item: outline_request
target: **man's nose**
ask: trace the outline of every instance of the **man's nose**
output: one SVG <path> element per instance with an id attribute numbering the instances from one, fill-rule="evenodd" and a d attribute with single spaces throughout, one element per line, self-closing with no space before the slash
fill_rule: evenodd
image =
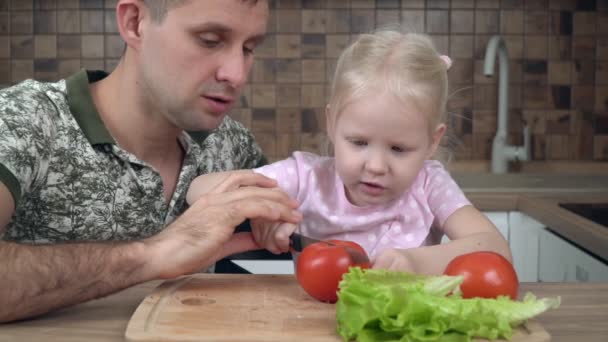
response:
<path id="1" fill-rule="evenodd" d="M 231 51 L 220 63 L 220 67 L 217 72 L 217 78 L 218 82 L 227 82 L 233 87 L 237 89 L 241 88 L 245 84 L 247 77 L 249 63 L 241 48 L 239 51 Z"/>

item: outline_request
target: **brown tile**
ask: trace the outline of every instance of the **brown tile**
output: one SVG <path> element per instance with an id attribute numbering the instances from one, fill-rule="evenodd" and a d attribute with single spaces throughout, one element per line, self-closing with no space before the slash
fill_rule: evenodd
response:
<path id="1" fill-rule="evenodd" d="M 608 113 L 608 86 L 597 86 L 595 90 L 595 110 L 598 111 L 605 113 Z"/>
<path id="2" fill-rule="evenodd" d="M 34 38 L 34 58 L 57 58 L 57 35 L 35 35 Z"/>
<path id="3" fill-rule="evenodd" d="M 41 34 L 47 34 L 56 33 L 57 25 L 57 20 L 56 11 L 40 11 L 36 10 L 38 11 L 34 11 L 34 33 Z"/>
<path id="4" fill-rule="evenodd" d="M 523 95 L 523 108 L 530 109 L 542 109 L 547 108 L 548 104 L 548 96 L 549 98 L 548 90 L 546 86 L 541 86 L 525 85 L 522 91 Z"/>
<path id="5" fill-rule="evenodd" d="M 546 35 L 542 35 L 540 36 L 525 36 L 524 47 L 525 45 L 524 52 L 524 57 L 528 59 L 546 59 L 548 56 L 548 39 Z"/>
<path id="6" fill-rule="evenodd" d="M 301 131 L 304 133 L 324 133 L 326 130 L 326 119 L 324 109 L 316 107 L 318 108 L 303 108 L 301 111 Z"/>
<path id="7" fill-rule="evenodd" d="M 11 62 L 11 82 L 16 83 L 20 82 L 26 79 L 34 78 L 34 68 L 32 59 L 12 59 Z"/>
<path id="8" fill-rule="evenodd" d="M 57 8 L 60 9 L 76 9 L 80 8 L 79 0 L 62 0 L 57 3 Z"/>
<path id="9" fill-rule="evenodd" d="M 33 8 L 33 0 L 10 0 L 10 6 L 11 10 L 32 10 Z"/>
<path id="10" fill-rule="evenodd" d="M 473 135 L 472 140 L 472 152 L 471 157 L 474 159 L 490 159 L 492 142 L 493 138 L 493 134 L 479 134 Z"/>
<path id="11" fill-rule="evenodd" d="M 301 37 L 301 57 L 306 58 L 321 58 L 325 57 L 325 47 L 326 43 L 324 34 L 302 34 Z"/>
<path id="12" fill-rule="evenodd" d="M 6 59 L 0 59 L 0 83 L 2 84 L 9 85 L 12 83 L 11 78 L 11 65 L 10 60 Z"/>
<path id="13" fill-rule="evenodd" d="M 277 39 L 277 35 L 273 34 L 268 34 L 262 43 L 256 47 L 255 53 L 257 58 L 273 58 L 278 56 Z"/>
<path id="14" fill-rule="evenodd" d="M 608 55 L 608 36 L 598 36 L 597 39 L 596 58 L 602 60 L 606 60 Z"/>
<path id="15" fill-rule="evenodd" d="M 451 111 L 456 110 L 461 111 L 472 111 L 473 105 L 473 93 L 474 87 L 470 84 L 455 84 L 451 86 L 451 92 L 448 103 L 448 109 Z"/>
<path id="16" fill-rule="evenodd" d="M 276 113 L 275 109 L 253 109 L 252 114 L 252 131 L 256 132 L 256 133 L 260 132 L 273 133 L 276 131 Z"/>
<path id="17" fill-rule="evenodd" d="M 474 36 L 470 35 L 451 35 L 450 38 L 450 52 L 449 54 L 452 59 L 457 58 L 473 58 L 474 50 Z"/>
<path id="18" fill-rule="evenodd" d="M 524 52 L 524 36 L 520 35 L 503 35 L 504 40 L 508 51 L 509 59 L 520 59 L 524 57 L 523 50 Z"/>
<path id="19" fill-rule="evenodd" d="M 597 15 L 597 33 L 600 34 L 604 35 L 608 34 L 608 11 L 604 12 L 598 12 Z"/>
<path id="20" fill-rule="evenodd" d="M 492 110 L 473 110 L 473 134 L 476 135 L 480 133 L 495 133 L 497 128 L 497 118 L 496 109 Z"/>
<path id="21" fill-rule="evenodd" d="M 277 57 L 282 58 L 299 58 L 301 54 L 301 39 L 300 35 L 287 35 L 279 34 L 276 36 L 277 52 Z"/>
<path id="22" fill-rule="evenodd" d="M 300 59 L 277 59 L 275 63 L 276 63 L 276 81 L 279 83 L 299 83 L 301 80 L 301 72 L 302 74 Z"/>
<path id="23" fill-rule="evenodd" d="M 58 78 L 58 61 L 55 59 L 34 59 L 34 78 L 41 81 L 56 81 Z"/>
<path id="24" fill-rule="evenodd" d="M 596 44 L 595 37 L 585 36 L 578 36 L 573 39 L 573 48 L 572 46 L 573 54 L 573 58 L 587 59 L 591 59 L 595 58 Z"/>
<path id="25" fill-rule="evenodd" d="M 530 132 L 535 135 L 540 133 L 541 135 L 546 133 L 546 120 L 547 116 L 546 111 L 542 110 L 529 110 L 527 109 L 522 111 L 523 119 L 530 128 Z"/>
<path id="26" fill-rule="evenodd" d="M 90 9 L 103 8 L 104 6 L 103 2 L 105 1 L 103 0 L 81 0 L 79 1 L 80 5 L 80 8 L 86 9 Z"/>
<path id="27" fill-rule="evenodd" d="M 62 33 L 80 33 L 80 14 L 78 10 L 58 10 L 57 13 L 57 32 Z"/>
<path id="28" fill-rule="evenodd" d="M 531 140 L 531 160 L 545 160 L 546 158 L 546 145 L 545 136 L 543 135 L 532 135 Z"/>
<path id="29" fill-rule="evenodd" d="M 57 54 L 58 58 L 81 58 L 81 37 L 78 35 L 57 35 Z"/>
<path id="30" fill-rule="evenodd" d="M 327 32 L 332 33 L 350 33 L 350 20 L 351 18 L 350 11 L 343 9 L 337 9 L 335 10 L 327 10 L 327 23 L 326 28 Z"/>
<path id="31" fill-rule="evenodd" d="M 546 156 L 548 160 L 564 160 L 570 158 L 570 141 L 569 136 L 565 135 L 548 135 L 546 138 Z"/>
<path id="32" fill-rule="evenodd" d="M 571 121 L 571 114 L 569 110 L 554 110 L 546 113 L 545 120 L 545 133 L 553 135 L 554 134 L 558 134 L 567 135 L 571 133 L 572 122 Z"/>
<path id="33" fill-rule="evenodd" d="M 302 151 L 314 153 L 319 154 L 323 154 L 322 152 L 327 144 L 327 138 L 325 133 L 302 133 L 300 136 L 300 148 Z"/>
<path id="34" fill-rule="evenodd" d="M 270 12 L 269 10 L 269 16 L 267 22 L 266 30 L 266 34 L 273 34 L 277 33 L 277 21 L 276 12 L 275 10 L 271 10 Z"/>
<path id="35" fill-rule="evenodd" d="M 326 3 L 326 7 L 329 8 L 350 8 L 351 5 L 350 0 L 327 0 Z M 290 1 L 288 0 L 282 0 L 285 1 Z"/>
<path id="36" fill-rule="evenodd" d="M 590 85 L 573 85 L 572 88 L 572 100 L 571 107 L 580 110 L 588 111 L 592 111 L 594 107 L 595 99 L 594 93 L 595 91 L 594 87 Z"/>
<path id="37" fill-rule="evenodd" d="M 476 3 L 476 8 L 494 9 L 498 9 L 500 6 L 500 1 L 498 0 L 477 0 Z"/>
<path id="38" fill-rule="evenodd" d="M 11 57 L 11 40 L 9 36 L 0 36 L 0 59 L 7 59 Z M 4 83 L 1 80 L 0 83 Z"/>
<path id="39" fill-rule="evenodd" d="M 608 160 L 608 135 L 596 135 L 598 136 L 594 136 L 593 144 L 593 159 L 597 161 L 603 161 Z"/>
<path id="40" fill-rule="evenodd" d="M 572 63 L 568 61 L 548 61 L 548 70 L 549 84 L 554 85 L 565 85 L 572 84 Z"/>
<path id="41" fill-rule="evenodd" d="M 527 60 L 523 62 L 523 82 L 527 85 L 533 85 L 542 86 L 546 85 L 548 80 L 547 69 L 548 69 L 546 60 Z"/>
<path id="42" fill-rule="evenodd" d="M 14 11 L 10 13 L 11 27 L 11 34 L 29 34 L 33 33 L 33 11 Z"/>
<path id="43" fill-rule="evenodd" d="M 481 35 L 477 34 L 476 36 L 475 34 L 475 50 L 474 55 L 476 59 L 484 59 L 485 57 L 485 53 L 487 45 L 492 35 Z"/>
<path id="44" fill-rule="evenodd" d="M 276 138 L 274 133 L 265 133 L 253 131 L 256 141 L 259 145 L 265 155 L 269 158 L 276 158 Z"/>
<path id="45" fill-rule="evenodd" d="M 104 47 L 104 35 L 81 35 L 81 42 L 82 56 L 85 58 L 102 58 L 105 56 Z"/>
<path id="46" fill-rule="evenodd" d="M 236 105 L 232 108 L 250 108 L 252 103 L 252 96 L 251 83 L 246 83 L 239 95 L 239 97 L 235 104 Z"/>
<path id="47" fill-rule="evenodd" d="M 375 0 L 351 0 L 351 8 L 362 8 L 367 9 L 374 8 L 375 6 Z"/>
<path id="48" fill-rule="evenodd" d="M 472 159 L 472 134 L 467 134 L 465 135 L 458 136 L 458 143 L 454 149 L 454 160 L 468 160 Z"/>
<path id="49" fill-rule="evenodd" d="M 489 110 L 497 108 L 497 87 L 493 84 L 484 85 L 480 85 L 476 84 L 474 90 L 474 106 L 475 110 Z"/>
<path id="50" fill-rule="evenodd" d="M 499 31 L 498 22 L 499 24 L 498 15 L 498 11 L 494 10 L 475 10 L 475 33 L 496 33 Z"/>
<path id="51" fill-rule="evenodd" d="M 549 9 L 570 10 L 574 10 L 576 6 L 576 1 L 578 0 L 549 0 Z"/>
<path id="52" fill-rule="evenodd" d="M 425 27 L 424 24 L 425 12 L 422 10 L 402 10 L 401 13 L 401 21 L 402 25 L 407 32 L 424 32 Z"/>
<path id="53" fill-rule="evenodd" d="M 448 55 L 449 53 L 449 36 L 447 35 L 430 35 L 431 38 L 435 46 L 438 53 Z"/>
<path id="54" fill-rule="evenodd" d="M 473 82 L 473 65 L 474 63 L 472 59 L 462 59 L 452 58 L 453 62 L 452 66 L 448 72 L 448 76 L 451 83 L 458 84 L 469 84 Z"/>
<path id="55" fill-rule="evenodd" d="M 573 31 L 574 35 L 587 35 L 596 33 L 596 14 L 593 12 L 574 12 L 573 21 Z"/>
<path id="56" fill-rule="evenodd" d="M 401 7 L 404 8 L 424 8 L 425 6 L 425 0 L 401 0 Z"/>
<path id="57" fill-rule="evenodd" d="M 57 63 L 57 77 L 60 78 L 66 78 L 74 74 L 80 70 L 80 59 L 60 59 Z"/>
<path id="58" fill-rule="evenodd" d="M 252 94 L 252 108 L 272 108 L 276 106 L 276 88 L 274 84 L 251 84 Z M 255 119 L 255 110 L 254 112 L 254 121 Z"/>
<path id="59" fill-rule="evenodd" d="M 81 32 L 86 33 L 103 33 L 104 29 L 104 10 L 84 10 L 80 12 Z"/>
<path id="60" fill-rule="evenodd" d="M 452 34 L 457 33 L 474 33 L 474 12 L 471 10 L 452 10 L 451 12 L 450 27 L 450 31 Z"/>
<path id="61" fill-rule="evenodd" d="M 525 15 L 525 30 L 526 34 L 536 35 L 545 34 L 549 33 L 549 19 L 548 12 L 544 11 L 528 11 Z"/>
<path id="62" fill-rule="evenodd" d="M 324 10 L 302 10 L 302 16 L 301 25 L 302 32 L 309 33 L 326 33 L 327 17 L 327 12 Z"/>
<path id="63" fill-rule="evenodd" d="M 439 10 L 426 10 L 426 33 L 432 34 L 443 33 L 449 33 L 449 11 Z"/>
<path id="64" fill-rule="evenodd" d="M 302 84 L 301 93 L 301 103 L 303 107 L 325 107 L 326 103 L 325 98 L 325 88 L 323 84 Z"/>
<path id="65" fill-rule="evenodd" d="M 15 35 L 11 37 L 11 57 L 17 59 L 32 59 L 34 56 L 34 43 L 33 36 L 29 35 Z"/>
<path id="66" fill-rule="evenodd" d="M 125 50 L 125 44 L 120 35 L 116 34 L 107 34 L 103 37 L 105 37 L 105 58 L 120 58 Z"/>
<path id="67" fill-rule="evenodd" d="M 341 53 L 348 45 L 350 41 L 350 35 L 330 35 L 332 34 L 326 36 L 326 45 L 325 49 L 326 53 L 326 57 L 335 58 L 339 57 Z"/>
<path id="68" fill-rule="evenodd" d="M 524 1 L 525 7 L 527 9 L 546 9 L 548 6 L 548 0 L 535 0 L 533 1 Z"/>
<path id="69" fill-rule="evenodd" d="M 233 119 L 237 121 L 247 128 L 251 130 L 252 124 L 252 110 L 248 108 L 235 108 L 230 111 L 229 116 Z"/>
<path id="70" fill-rule="evenodd" d="M 0 12 L 0 34 L 4 35 L 9 34 L 10 30 L 10 20 L 9 13 L 7 12 Z"/>
<path id="71" fill-rule="evenodd" d="M 376 27 L 381 27 L 394 26 L 394 25 L 399 23 L 400 19 L 399 14 L 399 12 L 394 10 L 377 10 L 376 12 L 376 16 L 375 20 L 376 24 Z"/>
<path id="72" fill-rule="evenodd" d="M 117 5 L 118 0 L 104 0 L 104 8 L 109 9 L 115 9 Z"/>
<path id="73" fill-rule="evenodd" d="M 592 133 L 595 134 L 608 134 L 608 117 L 605 113 L 601 114 L 600 113 L 592 114 L 594 113 L 590 113 L 585 116 L 585 121 L 589 121 L 589 117 L 591 117 L 591 123 Z"/>
<path id="74" fill-rule="evenodd" d="M 549 36 L 548 41 L 548 54 L 550 59 L 567 60 L 571 58 L 572 54 L 572 39 L 568 36 Z"/>
<path id="75" fill-rule="evenodd" d="M 351 11 L 351 33 L 357 33 L 368 32 L 374 29 L 375 25 L 375 10 L 368 10 L 358 9 Z"/>
<path id="76" fill-rule="evenodd" d="M 517 84 L 511 84 L 509 87 L 509 108 L 512 109 L 521 109 L 522 107 L 522 87 L 524 86 Z"/>
<path id="77" fill-rule="evenodd" d="M 301 89 L 300 85 L 296 84 L 277 84 L 277 100 L 276 100 L 278 108 L 285 107 L 300 107 L 300 101 Z M 279 131 L 283 131 L 283 130 L 279 128 Z"/>
<path id="78" fill-rule="evenodd" d="M 276 74 L 275 59 L 258 59 L 255 60 L 252 68 L 251 77 L 253 83 L 274 83 L 276 80 Z"/>
<path id="79" fill-rule="evenodd" d="M 55 9 L 57 6 L 57 0 L 34 0 L 33 7 L 38 10 L 40 9 L 47 10 Z"/>
<path id="80" fill-rule="evenodd" d="M 379 8 L 399 8 L 400 6 L 400 0 L 376 0 L 376 7 Z"/>
<path id="81" fill-rule="evenodd" d="M 596 84 L 598 84 L 603 85 L 608 84 L 608 61 L 604 60 L 606 61 L 596 61 L 595 80 Z"/>
<path id="82" fill-rule="evenodd" d="M 114 10 L 105 10 L 104 13 L 104 27 L 105 33 L 119 33 L 117 24 L 116 19 L 116 14 Z"/>
<path id="83" fill-rule="evenodd" d="M 549 108 L 556 109 L 571 109 L 571 86 L 567 85 L 552 85 L 549 89 L 550 91 Z"/>
<path id="84" fill-rule="evenodd" d="M 282 108 L 277 110 L 277 121 L 276 119 L 277 129 L 276 127 L 277 132 L 288 133 L 297 133 L 301 132 L 301 113 L 299 108 Z M 287 85 L 288 87 L 292 87 L 292 85 Z"/>
<path id="85" fill-rule="evenodd" d="M 572 64 L 573 84 L 595 84 L 595 61 L 591 60 L 584 60 L 586 61 L 578 60 L 574 60 Z"/>
<path id="86" fill-rule="evenodd" d="M 549 33 L 559 35 L 571 35 L 573 31 L 573 12 L 565 11 L 559 12 L 550 12 L 549 19 Z"/>
<path id="87" fill-rule="evenodd" d="M 326 59 L 326 84 L 330 85 L 334 75 L 337 62 L 337 59 Z M 329 89 L 328 87 L 328 91 L 329 93 Z"/>
<path id="88" fill-rule="evenodd" d="M 474 82 L 477 86 L 477 84 L 497 84 L 497 80 L 499 76 L 499 69 L 498 61 L 495 61 L 495 66 L 492 75 L 488 76 L 484 75 L 484 60 L 475 60 L 474 69 Z"/>
<path id="89" fill-rule="evenodd" d="M 501 3 L 501 8 L 506 9 L 523 9 L 524 7 L 524 0 L 502 0 Z"/>
<path id="90" fill-rule="evenodd" d="M 295 151 L 300 149 L 300 136 L 295 134 L 277 134 L 276 139 L 276 149 L 277 157 L 279 160 L 284 159 L 288 157 Z"/>
<path id="91" fill-rule="evenodd" d="M 302 8 L 302 0 L 275 0 L 274 3 L 275 8 L 279 9 L 284 8 Z M 333 0 L 334 2 L 338 0 Z"/>
<path id="92" fill-rule="evenodd" d="M 426 7 L 430 9 L 449 9 L 450 5 L 450 0 L 427 0 Z"/>
<path id="93" fill-rule="evenodd" d="M 578 159 L 587 160 L 593 160 L 593 139 L 594 131 L 593 129 L 594 125 L 591 113 L 584 113 L 578 110 L 572 112 L 572 131 L 576 139 L 573 142 L 575 152 L 574 152 Z"/>
<path id="94" fill-rule="evenodd" d="M 500 13 L 500 32 L 510 34 L 519 34 L 524 32 L 524 12 L 521 10 L 501 10 Z"/>
<path id="95" fill-rule="evenodd" d="M 305 59 L 301 61 L 302 65 L 302 83 L 323 83 L 325 80 L 325 61 L 322 59 Z"/>
<path id="96" fill-rule="evenodd" d="M 82 68 L 89 70 L 101 70 L 105 67 L 105 63 L 103 59 L 83 59 L 82 58 L 81 63 Z"/>
<path id="97" fill-rule="evenodd" d="M 108 72 L 111 72 L 116 68 L 120 61 L 120 59 L 114 58 L 106 58 L 104 61 L 104 70 Z"/>
<path id="98" fill-rule="evenodd" d="M 0 11 L 8 11 L 10 8 L 10 0 L 0 0 Z"/>

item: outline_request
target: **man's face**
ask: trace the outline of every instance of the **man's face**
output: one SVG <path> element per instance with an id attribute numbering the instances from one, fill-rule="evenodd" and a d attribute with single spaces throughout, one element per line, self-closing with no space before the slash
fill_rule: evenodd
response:
<path id="1" fill-rule="evenodd" d="M 191 0 L 180 6 L 170 9 L 161 23 L 153 22 L 149 15 L 141 22 L 143 39 L 138 56 L 141 68 L 141 85 L 152 110 L 158 110 L 167 120 L 180 129 L 196 131 L 216 128 L 238 98 L 247 78 L 253 62 L 253 50 L 261 41 L 266 30 L 266 25 L 269 14 L 267 1 L 259 0 L 255 5 L 252 1 L 232 0 Z"/>

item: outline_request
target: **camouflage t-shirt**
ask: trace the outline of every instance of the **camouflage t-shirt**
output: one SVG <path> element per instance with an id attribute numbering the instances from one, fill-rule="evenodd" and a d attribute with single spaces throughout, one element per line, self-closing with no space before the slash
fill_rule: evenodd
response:
<path id="1" fill-rule="evenodd" d="M 0 182 L 6 185 L 15 200 L 16 210 L 2 237 L 4 240 L 31 243 L 47 243 L 69 241 L 127 240 L 147 237 L 160 231 L 187 208 L 185 197 L 189 185 L 194 177 L 208 172 L 257 167 L 265 161 L 262 152 L 249 131 L 237 122 L 226 117 L 220 127 L 210 132 L 184 133 L 179 138 L 185 154 L 176 189 L 169 203 L 165 203 L 161 176 L 155 169 L 118 146 L 104 125 L 92 101 L 89 84 L 107 76 L 102 72 L 87 72 L 83 70 L 69 78 L 55 83 L 45 83 L 29 80 L 0 91 Z"/>

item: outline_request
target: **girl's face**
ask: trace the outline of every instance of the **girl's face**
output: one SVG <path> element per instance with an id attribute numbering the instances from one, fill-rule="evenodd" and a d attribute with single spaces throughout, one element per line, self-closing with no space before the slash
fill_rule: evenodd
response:
<path id="1" fill-rule="evenodd" d="M 442 123 L 431 132 L 427 114 L 418 112 L 415 107 L 407 107 L 392 94 L 385 92 L 378 95 L 360 97 L 346 105 L 337 116 L 335 122 L 328 118 L 328 133 L 333 144 L 337 171 L 345 186 L 346 196 L 352 204 L 359 206 L 375 205 L 387 203 L 397 198 L 410 188 L 426 160 L 433 154 L 446 128 Z"/>

